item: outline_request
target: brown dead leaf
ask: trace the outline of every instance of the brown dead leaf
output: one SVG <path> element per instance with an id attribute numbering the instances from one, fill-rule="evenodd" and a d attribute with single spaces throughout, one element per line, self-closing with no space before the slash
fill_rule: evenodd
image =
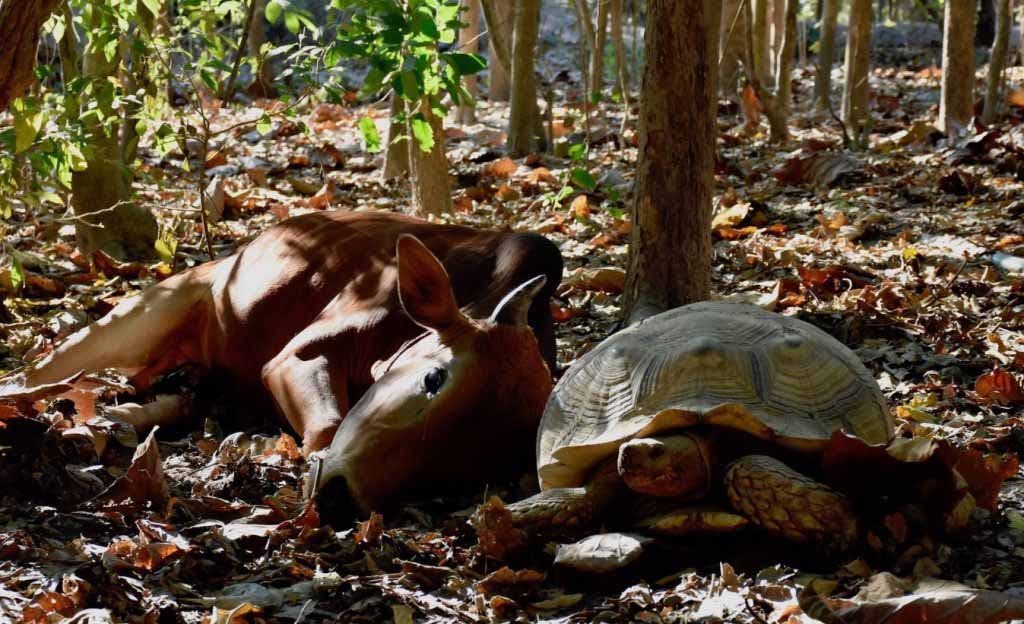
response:
<path id="1" fill-rule="evenodd" d="M 154 427 L 147 437 L 136 449 L 129 467 L 108 489 L 98 495 L 95 500 L 103 500 L 106 507 L 123 506 L 140 507 L 144 502 L 164 503 L 168 498 L 168 486 L 163 474 L 159 452 L 155 438 L 158 427 Z"/>
<path id="2" fill-rule="evenodd" d="M 98 270 L 108 277 L 112 277 L 116 276 L 134 279 L 145 278 L 148 274 L 148 269 L 147 265 L 137 262 L 121 262 L 113 258 L 101 250 L 95 250 L 92 255 L 93 262 Z"/>
<path id="3" fill-rule="evenodd" d="M 724 227 L 718 228 L 713 231 L 714 236 L 722 240 L 735 240 L 749 236 L 757 232 L 758 228 L 754 226 L 746 226 L 748 227 L 740 228 Z"/>
<path id="4" fill-rule="evenodd" d="M 591 213 L 591 207 L 588 198 L 584 193 L 574 198 L 570 207 L 571 214 L 578 219 L 585 219 L 589 217 Z"/>
<path id="5" fill-rule="evenodd" d="M 508 559 L 512 554 L 519 551 L 527 542 L 525 533 L 514 526 L 512 514 L 498 497 L 492 496 L 488 501 L 481 505 L 473 516 L 471 521 L 477 533 L 479 545 L 481 553 L 490 558 L 501 561 Z"/>
<path id="6" fill-rule="evenodd" d="M 369 519 L 359 523 L 358 528 L 354 536 L 354 540 L 358 545 L 373 547 L 379 544 L 384 531 L 383 528 L 383 516 L 376 512 L 371 512 Z"/>
<path id="7" fill-rule="evenodd" d="M 608 267 L 590 268 L 580 267 L 570 272 L 560 285 L 559 292 L 564 293 L 574 290 L 607 292 L 613 294 L 618 294 L 623 291 L 626 275 L 624 270 L 617 267 Z"/>
<path id="8" fill-rule="evenodd" d="M 556 323 L 563 323 L 568 321 L 575 317 L 576 315 L 575 311 L 570 308 L 562 307 L 551 301 L 550 307 L 553 321 Z M 3 421 L 3 406 L 0 406 L 0 421 Z"/>
<path id="9" fill-rule="evenodd" d="M 989 404 L 1006 405 L 1021 404 L 1024 400 L 1024 391 L 1014 375 L 996 366 L 994 370 L 979 377 L 975 384 L 975 391 L 981 399 Z"/>
<path id="10" fill-rule="evenodd" d="M 325 210 L 329 208 L 334 200 L 335 192 L 335 186 L 333 182 L 328 180 L 316 194 L 306 200 L 306 205 L 312 209 Z"/>
<path id="11" fill-rule="evenodd" d="M 746 202 L 737 202 L 725 207 L 724 200 L 712 220 L 712 229 L 715 230 L 722 228 L 732 228 L 741 225 L 751 216 L 752 210 L 751 204 Z"/>
<path id="12" fill-rule="evenodd" d="M 490 596 L 500 593 L 504 595 L 522 595 L 533 591 L 544 581 L 547 576 L 543 573 L 532 569 L 514 570 L 506 566 L 490 574 L 475 585 L 476 590 L 485 596 Z"/>
<path id="13" fill-rule="evenodd" d="M 740 104 L 748 128 L 756 127 L 760 122 L 763 106 L 753 86 L 748 83 L 743 86 L 740 96 Z"/>
<path id="14" fill-rule="evenodd" d="M 553 184 L 557 182 L 557 179 L 547 167 L 538 167 L 528 172 L 526 178 L 526 182 L 533 184 Z"/>
<path id="15" fill-rule="evenodd" d="M 819 296 L 828 295 L 864 287 L 871 283 L 870 278 L 847 267 L 841 266 L 833 266 L 819 269 L 804 267 L 798 267 L 798 273 L 804 286 Z"/>
<path id="16" fill-rule="evenodd" d="M 508 178 L 518 169 L 518 165 L 510 158 L 506 157 L 489 163 L 482 168 L 483 175 L 501 178 Z"/>
<path id="17" fill-rule="evenodd" d="M 846 152 L 816 152 L 811 154 L 798 153 L 772 172 L 778 182 L 788 185 L 809 185 L 819 188 L 826 188 L 830 186 L 842 175 L 855 171 L 858 166 L 857 160 Z"/>
<path id="18" fill-rule="evenodd" d="M 1012 91 L 1007 94 L 1007 103 L 1011 106 L 1020 108 L 1024 108 L 1024 89 L 1018 89 Z"/>
<path id="19" fill-rule="evenodd" d="M 277 440 L 273 452 L 286 458 L 292 461 L 297 461 L 303 458 L 302 453 L 298 446 L 296 441 L 293 437 L 286 433 L 282 433 Z"/>
<path id="20" fill-rule="evenodd" d="M 1024 600 L 1003 592 L 975 589 L 950 581 L 926 577 L 915 584 L 901 579 L 878 581 L 881 576 L 893 577 L 888 573 L 880 573 L 871 579 L 865 589 L 851 601 L 838 601 L 800 594 L 800 604 L 809 615 L 826 622 L 905 624 L 918 624 L 922 622 L 968 624 L 993 624 L 1024 617 Z"/>
<path id="21" fill-rule="evenodd" d="M 207 155 L 205 163 L 205 169 L 209 169 L 220 166 L 226 165 L 228 161 L 227 158 L 227 153 L 223 150 L 214 150 Z"/>
<path id="22" fill-rule="evenodd" d="M 948 173 L 940 177 L 938 185 L 940 191 L 950 194 L 960 196 L 976 194 L 981 189 L 982 185 L 977 177 L 972 174 L 965 171 L 957 170 L 953 170 Z"/>

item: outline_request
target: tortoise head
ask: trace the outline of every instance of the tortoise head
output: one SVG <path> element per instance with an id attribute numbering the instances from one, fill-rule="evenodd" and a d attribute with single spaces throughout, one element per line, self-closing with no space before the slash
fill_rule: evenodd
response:
<path id="1" fill-rule="evenodd" d="M 310 478 L 321 511 L 347 509 L 346 498 L 361 514 L 390 505 L 419 491 L 434 489 L 441 484 L 479 482 L 521 460 L 530 461 L 537 426 L 552 385 L 550 372 L 526 319 L 529 306 L 546 281 L 544 276 L 534 277 L 507 294 L 488 319 L 470 319 L 457 305 L 447 272 L 439 261 L 415 236 L 403 235 L 397 242 L 398 290 L 402 310 L 426 331 L 373 368 L 374 383 L 349 411 Z"/>

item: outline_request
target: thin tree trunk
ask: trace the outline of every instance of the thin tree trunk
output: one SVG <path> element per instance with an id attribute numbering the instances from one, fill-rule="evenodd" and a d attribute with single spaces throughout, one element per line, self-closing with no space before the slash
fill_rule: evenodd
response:
<path id="1" fill-rule="evenodd" d="M 251 95 L 265 98 L 276 97 L 277 93 L 273 85 L 273 78 L 270 63 L 261 54 L 261 49 L 267 39 L 265 25 L 266 0 L 253 0 L 254 9 L 249 26 L 249 32 L 247 41 L 248 53 L 256 64 L 253 83 L 248 90 Z"/>
<path id="2" fill-rule="evenodd" d="M 745 53 L 744 58 L 748 60 L 744 64 L 747 75 L 747 81 L 752 85 L 761 103 L 770 128 L 770 137 L 773 142 L 781 142 L 786 140 L 789 136 L 787 115 L 778 95 L 768 87 L 762 84 L 755 74 L 755 68 L 752 60 L 754 44 L 752 34 L 753 19 L 751 5 L 748 3 L 743 5 L 742 18 L 745 25 Z"/>
<path id="3" fill-rule="evenodd" d="M 782 41 L 785 28 L 785 6 L 786 0 L 771 0 L 770 20 L 772 24 L 771 42 L 772 76 L 773 80 L 777 80 L 779 67 L 777 63 L 782 45 Z M 771 86 L 777 89 L 777 82 L 773 82 Z"/>
<path id="4" fill-rule="evenodd" d="M 738 96 L 739 63 L 744 37 L 744 21 L 740 17 L 740 10 L 746 0 L 723 0 L 722 5 L 719 31 L 720 35 L 720 44 L 718 56 L 718 88 L 720 96 L 731 100 L 736 100 Z"/>
<path id="5" fill-rule="evenodd" d="M 591 50 L 590 71 L 590 92 L 598 96 L 603 91 L 604 81 L 604 53 L 607 42 L 607 36 L 610 0 L 597 0 L 597 23 L 594 46 Z"/>
<path id="6" fill-rule="evenodd" d="M 1012 19 L 1012 2 L 1008 0 L 996 0 L 996 31 L 992 49 L 986 88 L 986 94 L 983 113 L 983 121 L 987 124 L 995 123 L 999 119 L 1002 109 L 1003 74 L 1008 58 L 1010 32 Z"/>
<path id="7" fill-rule="evenodd" d="M 585 40 L 582 42 L 585 46 L 584 50 L 592 53 L 595 47 L 596 35 L 592 21 L 588 0 L 574 0 L 574 4 L 578 22 L 581 27 L 581 37 Z M 581 68 L 581 72 L 585 72 L 588 78 L 590 75 L 590 67 L 588 62 L 588 57 L 584 54 L 584 63 Z"/>
<path id="8" fill-rule="evenodd" d="M 610 0 L 611 4 L 610 8 L 611 36 L 615 52 L 616 68 L 616 77 L 619 83 L 619 88 L 623 93 L 624 98 L 628 93 L 629 84 L 628 60 L 626 54 L 623 30 L 623 8 L 624 0 Z"/>
<path id="9" fill-rule="evenodd" d="M 467 25 L 460 30 L 459 38 L 460 52 L 476 54 L 480 47 L 478 42 L 480 9 L 479 0 L 463 0 L 464 10 L 461 15 L 461 21 Z M 474 103 L 470 102 L 462 102 L 456 110 L 456 123 L 468 125 L 477 123 Z M 477 78 L 475 74 L 463 77 L 464 87 L 475 100 L 477 96 Z"/>
<path id="10" fill-rule="evenodd" d="M 386 181 L 407 177 L 409 172 L 409 148 L 407 139 L 397 140 L 404 137 L 408 137 L 406 123 L 399 121 L 405 110 L 404 101 L 399 95 L 392 93 L 391 100 L 387 146 L 382 177 Z"/>
<path id="11" fill-rule="evenodd" d="M 782 44 L 777 62 L 779 70 L 777 77 L 777 103 L 781 107 L 779 113 L 788 118 L 792 105 L 792 71 L 798 35 L 797 28 L 797 19 L 799 7 L 799 0 L 786 0 L 785 27 Z"/>
<path id="12" fill-rule="evenodd" d="M 452 212 L 452 204 L 448 174 L 448 163 L 445 153 L 445 142 L 442 119 L 432 113 L 428 98 L 424 98 L 419 109 L 430 124 L 433 132 L 434 145 L 429 152 L 424 152 L 414 138 L 411 127 L 408 130 L 408 147 L 413 206 L 418 214 L 427 214 L 438 215 Z"/>
<path id="13" fill-rule="evenodd" d="M 540 0 L 520 0 L 516 20 L 512 53 L 511 84 L 511 100 L 508 139 L 508 145 L 511 153 L 517 157 L 529 154 L 533 147 L 533 137 L 536 126 L 541 123 L 538 112 L 534 71 L 536 48 L 540 17 Z"/>
<path id="14" fill-rule="evenodd" d="M 771 0 L 752 0 L 753 21 L 752 32 L 753 41 L 752 60 L 754 67 L 754 74 L 762 84 L 768 86 L 770 83 L 771 69 L 768 15 L 768 5 Z"/>
<path id="15" fill-rule="evenodd" d="M 835 43 L 837 23 L 841 0 L 823 0 L 822 11 L 820 26 L 821 37 L 818 43 L 817 73 L 815 78 L 814 93 L 814 105 L 820 111 L 831 111 L 831 73 L 834 60 Z"/>
<path id="16" fill-rule="evenodd" d="M 3 52 L 0 56 L 0 111 L 5 110 L 10 102 L 23 94 L 35 81 L 34 69 L 42 25 L 59 4 L 58 0 L 0 0 L 0 39 L 3 43 Z"/>
<path id="17" fill-rule="evenodd" d="M 515 2 L 507 0 L 480 0 L 488 33 L 489 47 L 488 71 L 489 75 L 488 98 L 492 101 L 508 101 L 510 97 L 510 77 L 511 55 L 510 48 L 513 37 L 515 14 Z"/>
<path id="18" fill-rule="evenodd" d="M 710 293 L 711 247 L 710 225 L 713 184 L 715 127 L 714 110 L 714 62 L 710 62 L 708 37 L 718 32 L 707 15 L 707 2 L 680 2 L 676 0 L 651 0 L 648 4 L 644 72 L 639 125 L 639 154 L 623 312 L 629 323 L 660 311 L 708 298 Z"/>
<path id="19" fill-rule="evenodd" d="M 852 0 L 850 7 L 850 20 L 845 59 L 845 76 L 842 111 L 843 121 L 853 136 L 854 141 L 861 142 L 865 131 L 870 122 L 868 104 L 869 84 L 868 79 L 870 64 L 872 16 L 872 0 Z"/>
<path id="20" fill-rule="evenodd" d="M 943 66 L 938 127 L 949 136 L 959 136 L 966 133 L 973 113 L 974 95 L 974 8 L 976 4 L 971 0 L 946 0 L 943 51 Z"/>
<path id="21" fill-rule="evenodd" d="M 102 250 L 116 257 L 149 257 L 153 256 L 158 227 L 155 218 L 143 207 L 131 201 L 131 175 L 123 161 L 120 133 L 103 127 L 101 120 L 116 116 L 111 97 L 95 97 L 99 116 L 84 123 L 90 147 L 86 160 L 86 169 L 72 173 L 72 206 L 76 215 L 76 237 L 79 248 L 88 256 L 95 250 Z M 101 45 L 95 46 L 83 58 L 82 76 L 101 90 L 114 88 L 107 81 L 108 77 L 116 74 L 118 59 L 107 60 Z"/>

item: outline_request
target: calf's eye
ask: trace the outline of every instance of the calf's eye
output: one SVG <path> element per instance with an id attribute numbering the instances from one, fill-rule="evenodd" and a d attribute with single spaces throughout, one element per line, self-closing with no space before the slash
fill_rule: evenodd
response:
<path id="1" fill-rule="evenodd" d="M 423 382 L 424 389 L 427 394 L 436 395 L 444 384 L 447 378 L 447 371 L 442 368 L 434 368 L 425 375 Z"/>

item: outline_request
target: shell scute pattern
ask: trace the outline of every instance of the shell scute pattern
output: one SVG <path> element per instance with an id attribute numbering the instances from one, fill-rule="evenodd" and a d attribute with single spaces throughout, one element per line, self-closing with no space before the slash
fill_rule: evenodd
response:
<path id="1" fill-rule="evenodd" d="M 612 336 L 576 363 L 558 383 L 545 411 L 538 437 L 538 471 L 544 488 L 580 485 L 592 467 L 612 454 L 624 440 L 708 422 L 740 428 L 797 448 L 816 448 L 840 428 L 871 443 L 887 442 L 892 436 L 892 424 L 885 401 L 872 376 L 850 350 L 829 335 L 808 323 L 745 305 L 720 302 L 704 302 L 671 310 L 647 319 Z"/>

